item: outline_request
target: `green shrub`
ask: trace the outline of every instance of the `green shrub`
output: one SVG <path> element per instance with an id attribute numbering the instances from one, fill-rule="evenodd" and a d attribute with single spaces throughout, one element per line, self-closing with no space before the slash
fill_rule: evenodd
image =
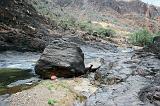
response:
<path id="1" fill-rule="evenodd" d="M 59 21 L 58 25 L 64 29 L 66 30 L 71 28 L 76 27 L 76 20 L 73 18 L 69 18 L 67 19 L 63 19 L 59 20 Z"/>
<path id="2" fill-rule="evenodd" d="M 109 37 L 114 35 L 115 33 L 115 31 L 111 29 L 107 29 L 102 27 L 102 26 L 95 25 L 90 22 L 92 21 L 87 21 L 83 22 L 80 22 L 78 23 L 78 27 L 82 30 L 94 35 L 102 37 Z"/>
<path id="3" fill-rule="evenodd" d="M 48 103 L 49 105 L 53 105 L 58 102 L 54 99 L 48 99 Z"/>
<path id="4" fill-rule="evenodd" d="M 113 24 L 115 24 L 119 21 L 115 19 L 111 22 L 113 22 Z"/>
<path id="5" fill-rule="evenodd" d="M 143 30 L 140 30 L 136 32 L 134 32 L 134 33 L 130 35 L 129 40 L 133 45 L 142 46 L 146 46 L 152 44 L 153 40 L 153 35 L 145 29 L 141 29 Z"/>
<path id="6" fill-rule="evenodd" d="M 86 31 L 91 34 L 93 33 L 93 29 L 91 21 L 86 21 L 82 22 L 78 22 L 77 26 L 81 29 L 81 30 Z"/>
<path id="7" fill-rule="evenodd" d="M 160 36 L 160 31 L 156 33 L 156 36 Z"/>
<path id="8" fill-rule="evenodd" d="M 111 29 L 101 28 L 96 28 L 95 31 L 97 34 L 98 35 L 102 37 L 110 37 L 114 35 L 115 33 L 115 31 Z"/>

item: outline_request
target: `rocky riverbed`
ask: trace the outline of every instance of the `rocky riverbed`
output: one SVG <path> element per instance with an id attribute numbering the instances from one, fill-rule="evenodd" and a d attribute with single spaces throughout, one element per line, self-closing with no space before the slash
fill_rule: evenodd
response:
<path id="1" fill-rule="evenodd" d="M 55 106 L 69 106 L 74 105 L 79 106 L 83 105 L 88 106 L 144 106 L 148 105 L 150 106 L 154 105 L 154 99 L 152 100 L 153 102 L 151 103 L 149 98 L 146 97 L 147 93 L 145 91 L 145 87 L 153 85 L 154 80 L 159 71 L 160 67 L 160 60 L 153 54 L 144 52 L 138 48 L 134 47 L 119 47 L 113 44 L 108 43 L 92 42 L 84 42 L 79 45 L 84 53 L 85 61 L 85 65 L 91 63 L 95 65 L 101 66 L 96 72 L 92 73 L 88 73 L 84 75 L 79 78 L 63 79 L 59 78 L 55 81 L 51 81 L 47 80 L 42 81 L 36 86 L 30 89 L 19 92 L 15 94 L 9 95 L 8 94 L 1 96 L 1 101 L 5 101 L 12 106 L 22 106 L 20 105 L 28 106 L 39 105 L 44 106 L 49 105 L 47 101 L 51 98 L 56 100 Z M 22 68 L 29 67 L 33 68 L 35 63 L 38 59 L 40 55 L 32 53 L 28 55 L 28 53 L 10 52 L 5 52 L 0 55 L 6 58 L 1 58 L 2 63 L 0 67 L 13 68 Z M 7 60 L 7 55 L 12 61 Z M 27 56 L 29 58 L 24 58 L 23 56 Z M 18 64 L 18 59 L 21 60 Z M 28 62 L 33 64 L 27 64 Z M 157 101 L 156 105 L 159 105 Z M 14 53 L 17 54 L 13 56 Z M 19 67 L 22 65 L 24 67 Z"/>

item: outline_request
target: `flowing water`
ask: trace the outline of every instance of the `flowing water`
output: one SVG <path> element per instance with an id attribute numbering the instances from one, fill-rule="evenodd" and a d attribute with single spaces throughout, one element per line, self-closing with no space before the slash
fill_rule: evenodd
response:
<path id="1" fill-rule="evenodd" d="M 0 68 L 13 68 L 28 69 L 33 69 L 35 64 L 39 58 L 40 57 L 40 53 L 28 52 L 23 52 L 25 53 L 14 51 L 8 51 L 0 53 Z"/>

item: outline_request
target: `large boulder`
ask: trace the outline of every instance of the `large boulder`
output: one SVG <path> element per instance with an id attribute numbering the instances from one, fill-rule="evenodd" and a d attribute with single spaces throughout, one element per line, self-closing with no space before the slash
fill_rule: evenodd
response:
<path id="1" fill-rule="evenodd" d="M 84 54 L 83 54 L 81 49 L 74 44 L 73 43 L 61 42 L 57 42 L 50 45 L 48 45 L 45 49 L 43 53 L 40 58 L 35 67 L 35 70 L 36 74 L 37 74 L 44 78 L 49 78 L 53 75 L 57 76 L 58 77 L 70 77 L 77 76 L 83 74 L 84 74 L 85 67 L 84 62 Z"/>

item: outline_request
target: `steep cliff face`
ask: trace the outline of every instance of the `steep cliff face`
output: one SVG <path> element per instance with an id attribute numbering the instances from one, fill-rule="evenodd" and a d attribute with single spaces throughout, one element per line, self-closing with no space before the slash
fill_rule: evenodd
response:
<path id="1" fill-rule="evenodd" d="M 101 0 L 0 0 L 0 50 L 4 50 L 13 49 L 20 50 L 41 51 L 45 48 L 46 44 L 50 38 L 50 36 L 54 36 L 54 31 L 60 28 L 55 21 L 51 21 L 50 19 L 54 19 L 55 15 L 57 19 L 61 17 L 68 18 L 68 16 L 72 16 L 78 20 L 80 19 L 85 20 L 89 20 L 99 22 L 105 22 L 105 26 L 109 26 L 110 23 L 117 23 L 112 25 L 116 30 L 118 27 L 121 32 L 121 27 L 125 27 L 127 31 L 134 28 L 135 23 L 140 26 L 144 26 L 145 21 L 145 17 L 154 18 L 160 14 L 160 8 L 153 6 L 149 6 L 145 3 L 138 0 Z M 50 15 L 51 18 L 45 18 L 44 16 Z M 137 16 L 133 16 L 134 13 Z M 156 22 L 154 23 L 157 27 Z"/>
<path id="2" fill-rule="evenodd" d="M 152 17 L 158 16 L 159 14 L 158 7 L 152 6 L 154 5 L 149 5 L 139 0 L 102 0 L 106 2 L 104 3 L 102 3 L 99 5 L 100 7 L 104 5 L 106 7 L 103 7 L 104 9 L 109 7 L 110 8 L 118 12 L 119 13 L 124 14 L 133 13 L 141 15 L 145 15 L 147 11 L 148 10 L 149 10 Z"/>
<path id="3" fill-rule="evenodd" d="M 24 23 L 35 28 L 39 28 L 39 25 L 41 28 L 41 24 L 49 24 L 50 22 L 43 17 L 38 14 L 36 10 L 38 10 L 37 8 L 44 8 L 44 13 L 49 14 L 48 12 L 51 12 L 57 15 L 59 15 L 61 12 L 66 13 L 68 12 L 69 14 L 76 13 L 77 17 L 82 13 L 86 15 L 90 15 L 89 13 L 95 12 L 96 15 L 99 15 L 99 13 L 103 13 L 104 14 L 109 12 L 110 11 L 123 15 L 124 14 L 137 14 L 141 16 L 147 16 L 152 17 L 159 16 L 160 14 L 160 9 L 159 7 L 151 6 L 150 4 L 150 6 L 143 2 L 139 0 L 1 0 L 0 3 L 0 22 L 6 24 L 12 25 L 12 27 L 19 27 L 24 30 L 26 30 L 26 26 L 24 26 Z M 37 7 L 36 9 L 30 4 L 39 5 L 39 7 Z M 47 7 L 49 11 L 45 10 Z M 56 10 L 60 9 L 59 10 L 59 11 Z"/>
<path id="4" fill-rule="evenodd" d="M 114 29 L 133 32 L 133 30 L 137 29 L 140 27 L 145 27 L 146 25 L 146 17 L 150 19 L 148 20 L 156 26 L 159 26 L 157 20 L 155 20 L 160 14 L 160 10 L 159 8 L 155 6 L 149 5 L 139 0 L 26 0 L 35 7 L 38 12 L 42 14 L 52 18 L 55 17 L 65 19 L 72 17 L 79 21 L 84 21 L 101 22 L 105 26 L 109 26 L 109 28 Z"/>
<path id="5" fill-rule="evenodd" d="M 149 22 L 151 22 L 151 24 L 154 24 L 156 28 L 154 29 L 158 30 L 157 26 L 159 26 L 157 20 L 155 20 L 160 14 L 160 8 L 152 5 L 149 5 L 139 0 L 28 0 L 28 3 L 32 4 L 36 9 L 38 12 L 44 15 L 48 16 L 52 18 L 55 17 L 65 19 L 72 17 L 79 21 L 83 21 L 102 22 L 107 26 L 108 24 L 112 26 L 110 28 L 126 31 L 132 31 L 139 28 L 140 27 L 145 27 L 147 22 L 146 17 L 149 18 Z M 110 24 L 115 24 L 113 25 Z M 128 27 L 125 26 L 130 26 Z"/>
<path id="6" fill-rule="evenodd" d="M 72 8 L 77 9 L 84 11 L 84 10 L 88 11 L 95 10 L 100 12 L 107 11 L 112 11 L 110 10 L 117 12 L 121 14 L 124 14 L 133 13 L 141 15 L 145 15 L 147 10 L 150 10 L 151 12 L 151 16 L 154 17 L 159 15 L 160 13 L 159 8 L 152 5 L 149 5 L 139 0 L 56 0 L 52 1 L 48 0 L 41 0 L 39 1 L 46 2 L 51 6 L 53 6 L 52 8 L 59 6 L 59 7 L 64 8 L 69 8 L 67 7 L 74 9 Z M 31 1 L 35 1 L 37 0 L 33 0 Z"/>
<path id="7" fill-rule="evenodd" d="M 53 27 L 52 22 L 37 13 L 37 12 L 32 5 L 28 4 L 25 0 L 0 0 L 0 51 L 2 50 L 6 50 L 11 49 L 18 50 L 23 51 L 21 50 L 38 51 L 42 51 L 44 48 L 46 44 L 45 41 L 45 37 L 49 36 L 50 35 L 48 30 L 52 28 Z"/>

